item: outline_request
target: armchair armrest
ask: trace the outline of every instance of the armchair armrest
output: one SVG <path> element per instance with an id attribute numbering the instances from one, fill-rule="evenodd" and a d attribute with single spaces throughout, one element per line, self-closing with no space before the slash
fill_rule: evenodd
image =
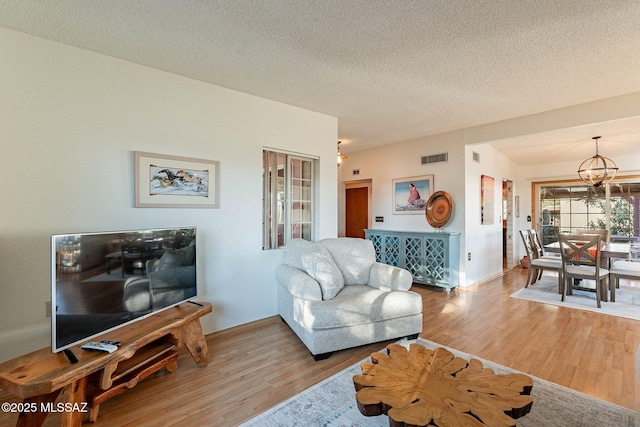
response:
<path id="1" fill-rule="evenodd" d="M 369 280 L 367 285 L 384 291 L 408 291 L 412 285 L 413 279 L 410 272 L 401 268 L 377 262 L 375 262 L 370 269 Z"/>
<path id="2" fill-rule="evenodd" d="M 295 297 L 307 300 L 322 301 L 322 294 L 320 286 L 317 281 L 308 275 L 303 271 L 299 269 L 285 264 L 280 264 L 276 270 L 276 278 L 279 283 L 284 289 Z"/>
<path id="3" fill-rule="evenodd" d="M 146 312 L 151 310 L 152 305 L 151 296 L 149 288 L 149 279 L 142 277 L 133 277 L 127 279 L 123 287 L 123 306 L 126 311 L 132 313 Z"/>
<path id="4" fill-rule="evenodd" d="M 152 258 L 154 259 L 147 260 L 146 263 L 146 270 L 147 274 L 156 270 L 158 266 L 159 262 L 159 258 Z"/>

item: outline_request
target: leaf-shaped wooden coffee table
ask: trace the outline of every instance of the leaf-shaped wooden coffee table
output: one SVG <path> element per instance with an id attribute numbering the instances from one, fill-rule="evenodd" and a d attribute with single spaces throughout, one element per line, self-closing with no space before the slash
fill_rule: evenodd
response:
<path id="1" fill-rule="evenodd" d="M 411 344 L 409 350 L 399 344 L 387 345 L 388 354 L 374 353 L 371 357 L 372 361 L 361 364 L 363 374 L 353 377 L 359 411 L 365 416 L 388 415 L 390 427 L 435 425 L 440 426 L 516 426 L 515 419 L 525 415 L 530 411 L 533 401 L 529 395 L 534 381 L 525 374 L 495 374 L 491 369 L 483 368 L 482 363 L 475 359 L 467 361 L 454 355 L 443 347 L 430 350 L 419 344 Z"/>

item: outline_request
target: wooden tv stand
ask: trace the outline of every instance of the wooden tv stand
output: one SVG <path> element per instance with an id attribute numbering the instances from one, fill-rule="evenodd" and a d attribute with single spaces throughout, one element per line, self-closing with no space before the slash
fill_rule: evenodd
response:
<path id="1" fill-rule="evenodd" d="M 17 426 L 41 426 L 49 412 L 61 412 L 63 426 L 81 426 L 84 412 L 89 412 L 91 421 L 95 421 L 100 403 L 134 386 L 139 381 L 154 372 L 165 367 L 172 373 L 177 367 L 178 348 L 186 347 L 198 366 L 206 366 L 209 361 L 209 354 L 199 319 L 212 311 L 211 303 L 183 303 L 96 338 L 92 341 L 111 340 L 123 342 L 118 350 L 110 353 L 83 350 L 78 346 L 71 348 L 79 363 L 72 364 L 63 353 L 52 353 L 48 347 L 0 364 L 0 388 L 23 399 L 22 408 L 26 409 L 18 417 Z"/>

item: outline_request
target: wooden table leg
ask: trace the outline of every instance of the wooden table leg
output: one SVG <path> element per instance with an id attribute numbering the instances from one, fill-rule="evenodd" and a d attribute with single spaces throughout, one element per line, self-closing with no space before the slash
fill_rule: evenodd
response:
<path id="1" fill-rule="evenodd" d="M 189 351 L 197 365 L 203 367 L 208 365 L 209 359 L 209 354 L 207 345 L 204 337 L 199 319 L 195 319 L 195 320 L 187 324 L 182 327 L 182 333 L 184 344 Z"/>
<path id="2" fill-rule="evenodd" d="M 79 427 L 82 423 L 84 412 L 88 412 L 88 406 L 86 402 L 86 392 L 87 378 L 86 376 L 64 387 L 62 393 L 62 403 L 67 405 L 62 413 L 61 427 Z"/>
<path id="3" fill-rule="evenodd" d="M 65 387 L 48 394 L 25 399 L 24 404 L 33 411 L 24 412 L 20 413 L 16 426 L 19 427 L 31 427 L 42 426 L 47 416 L 51 412 L 60 412 L 62 416 L 61 422 L 61 426 L 66 427 L 77 427 L 81 426 L 84 412 L 88 412 L 85 395 L 86 391 L 87 377 L 83 377 L 77 381 L 73 382 Z M 60 402 L 56 402 L 58 395 L 62 395 Z"/>
<path id="4" fill-rule="evenodd" d="M 101 376 L 100 382 L 100 386 L 102 390 L 106 390 L 110 388 L 113 383 L 112 379 L 112 375 L 118 367 L 118 363 L 114 363 L 104 367 Z"/>
<path id="5" fill-rule="evenodd" d="M 45 395 L 24 399 L 23 403 L 25 407 L 31 409 L 28 411 L 24 411 L 19 414 L 16 427 L 33 427 L 42 426 L 49 412 L 40 410 L 49 406 L 49 405 L 53 405 L 61 390 L 57 390 Z"/>

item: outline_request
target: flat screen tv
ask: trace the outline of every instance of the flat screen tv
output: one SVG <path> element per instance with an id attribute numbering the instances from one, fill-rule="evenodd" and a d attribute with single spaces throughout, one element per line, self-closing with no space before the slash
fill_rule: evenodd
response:
<path id="1" fill-rule="evenodd" d="M 52 352 L 68 351 L 69 347 L 89 341 L 95 337 L 160 311 L 187 301 L 197 295 L 196 264 L 196 227 L 191 227 L 71 234 L 56 234 L 51 237 L 51 260 Z"/>

